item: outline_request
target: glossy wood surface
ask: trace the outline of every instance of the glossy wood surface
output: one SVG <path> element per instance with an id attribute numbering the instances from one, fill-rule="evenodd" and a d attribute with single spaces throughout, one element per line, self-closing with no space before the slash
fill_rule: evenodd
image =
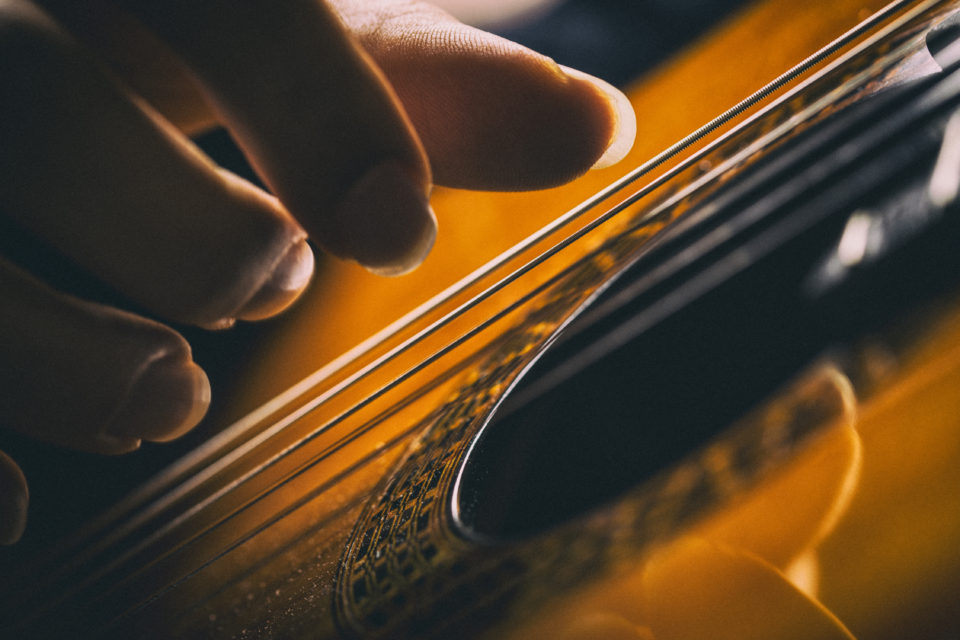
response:
<path id="1" fill-rule="evenodd" d="M 919 354 L 890 380 L 883 392 L 856 407 L 856 417 L 791 466 L 785 476 L 699 528 L 649 564 L 625 567 L 619 576 L 531 616 L 531 624 L 514 631 L 518 637 L 631 638 L 760 637 L 762 625 L 742 626 L 735 613 L 759 609 L 777 637 L 838 637 L 877 638 L 931 637 L 956 623 L 954 609 L 960 585 L 960 435 L 958 321 L 949 315 Z M 437 188 L 433 200 L 441 225 L 435 251 L 419 271 L 394 281 L 378 279 L 349 264 L 325 262 L 312 292 L 257 355 L 258 369 L 248 380 L 240 412 L 292 384 L 516 242 L 719 113 L 886 3 L 842 0 L 804 3 L 773 0 L 759 3 L 717 28 L 704 40 L 671 63 L 638 80 L 628 91 L 638 114 L 639 136 L 631 155 L 617 167 L 591 173 L 564 188 L 525 194 L 469 193 Z M 689 603 L 684 607 L 645 600 L 642 593 L 653 586 Z M 790 527 L 822 529 L 803 543 L 790 544 Z M 697 588 L 695 575 L 706 566 L 717 572 Z M 721 553 L 699 547 L 697 540 L 720 541 Z M 760 561 L 761 570 L 734 557 L 741 552 Z M 807 503 L 814 505 L 809 515 L 796 515 Z M 715 612 L 722 604 L 731 614 L 717 617 Z M 839 466 L 835 472 L 825 471 L 832 461 Z M 678 623 L 692 615 L 697 623 Z"/>
<path id="2" fill-rule="evenodd" d="M 828 365 L 805 372 L 834 412 L 832 423 L 781 470 L 675 538 L 576 588 L 492 627 L 487 637 L 546 638 L 862 638 L 938 637 L 957 630 L 956 600 L 960 590 L 960 333 L 960 311 L 946 307 L 912 349 L 890 361 L 877 354 L 878 386 L 869 396 L 857 397 L 845 375 Z M 132 633 L 150 637 L 339 637 L 345 629 L 333 609 L 344 550 L 383 478 L 424 443 L 418 440 L 431 415 L 476 381 L 474 351 L 459 360 L 452 356 L 398 388 L 401 405 L 374 402 L 324 431 L 224 499 L 212 500 L 185 524 L 130 555 L 131 575 L 93 595 L 91 612 L 134 612 L 107 629 L 117 638 Z M 674 60 L 628 88 L 638 116 L 638 140 L 630 156 L 614 168 L 589 173 L 566 187 L 533 193 L 471 193 L 437 188 L 432 201 L 441 225 L 436 247 L 420 270 L 398 279 L 380 279 L 351 264 L 324 260 L 308 296 L 253 346 L 233 404 L 210 430 L 248 414 L 406 313 L 734 104 L 886 4 L 880 0 L 762 1 L 749 6 Z M 278 448 L 311 433 L 403 370 L 400 365 L 287 424 L 276 437 Z M 259 462 L 258 451 L 231 460 L 192 489 L 204 496 Z M 411 363 L 465 328 L 454 325 L 408 355 Z M 171 584 L 145 605 L 139 590 Z M 508 303 L 511 291 L 502 292 L 490 309 Z"/>
<path id="3" fill-rule="evenodd" d="M 439 219 L 439 235 L 433 252 L 417 271 L 397 279 L 376 278 L 353 264 L 325 261 L 307 298 L 294 309 L 281 330 L 253 357 L 262 364 L 243 397 L 254 405 L 292 385 L 433 295 L 536 231 L 540 227 L 718 115 L 886 4 L 880 0 L 803 2 L 775 1 L 760 2 L 716 28 L 708 37 L 670 63 L 640 79 L 627 91 L 638 115 L 638 141 L 627 158 L 612 168 L 591 172 L 569 185 L 551 190 L 523 193 L 480 193 L 437 188 L 431 201 Z"/>

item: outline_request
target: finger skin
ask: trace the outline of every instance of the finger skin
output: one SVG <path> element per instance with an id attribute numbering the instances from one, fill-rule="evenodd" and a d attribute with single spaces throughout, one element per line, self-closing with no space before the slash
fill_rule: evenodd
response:
<path id="1" fill-rule="evenodd" d="M 584 74 L 569 75 L 551 59 L 497 36 L 462 24 L 446 13 L 425 3 L 393 0 L 333 0 L 348 26 L 389 78 L 412 120 L 430 157 L 437 184 L 474 189 L 512 190 L 549 187 L 566 182 L 590 169 L 617 136 L 617 111 L 610 95 L 593 82 L 584 80 Z M 633 131 L 631 122 L 623 133 L 632 139 Z"/>
<path id="2" fill-rule="evenodd" d="M 529 189 L 558 184 L 589 170 L 617 134 L 610 103 L 623 99 L 582 80 L 582 74 L 573 77 L 546 57 L 485 32 L 461 24 L 444 11 L 425 3 L 402 0 L 332 0 L 329 4 L 340 14 L 349 29 L 387 77 L 428 154 L 436 184 L 481 189 Z M 182 128 L 192 132 L 210 124 L 219 117 L 211 111 L 187 66 L 154 34 L 108 2 L 92 11 L 88 4 L 61 0 L 42 0 L 104 57 L 122 77 Z M 628 149 L 634 130 L 628 125 L 623 149 L 614 159 L 619 160 Z M 238 64 L 234 72 L 249 80 L 248 71 Z"/>
<path id="3" fill-rule="evenodd" d="M 189 135 L 199 133 L 217 126 L 216 115 L 208 103 L 196 79 L 183 61 L 160 39 L 131 14 L 111 0 L 34 0 L 34 4 L 41 6 L 100 60 L 109 66 L 112 72 L 170 122 Z"/>
<path id="4" fill-rule="evenodd" d="M 82 301 L 55 291 L 7 263 L 0 261 L 0 386 L 0 424 L 36 438 L 82 450 L 111 454 L 122 453 L 138 448 L 141 439 L 167 440 L 178 436 L 198 423 L 209 405 L 209 385 L 203 372 L 192 361 L 189 345 L 178 333 L 156 322 L 106 306 Z"/>
<path id="5" fill-rule="evenodd" d="M 6 215 L 142 306 L 165 318 L 205 326 L 227 326 L 239 317 L 262 317 L 281 310 L 303 289 L 312 269 L 312 257 L 304 249 L 305 233 L 273 197 L 219 169 L 149 107 L 127 93 L 45 14 L 23 1 L 0 4 L 0 176 L 0 215 Z M 273 296 L 263 294 L 263 287 L 274 287 Z M 290 255 L 300 256 L 300 263 L 289 264 Z M 274 273 L 279 266 L 289 269 L 287 274 Z M 256 308 L 247 307 L 256 298 Z"/>
<path id="6" fill-rule="evenodd" d="M 0 450 L 0 545 L 12 545 L 20 539 L 26 526 L 27 510 L 29 499 L 29 493 L 23 473 L 13 460 Z"/>
<path id="7" fill-rule="evenodd" d="M 337 16 L 322 3 L 311 0 L 291 0 L 281 3 L 263 0 L 175 0 L 160 4 L 138 0 L 124 2 L 184 58 L 207 90 L 212 103 L 267 183 L 315 240 L 331 252 L 375 268 L 403 270 L 420 261 L 435 234 L 436 222 L 425 200 L 431 185 L 430 168 L 414 129 L 383 75 L 344 29 Z M 359 202 L 352 190 L 363 180 L 370 196 Z M 391 229 L 391 233 L 378 233 L 381 226 Z"/>

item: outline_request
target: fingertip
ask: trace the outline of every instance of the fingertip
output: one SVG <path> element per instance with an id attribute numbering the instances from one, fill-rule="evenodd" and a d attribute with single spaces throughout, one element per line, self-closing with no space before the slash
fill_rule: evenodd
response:
<path id="1" fill-rule="evenodd" d="M 190 346 L 182 336 L 163 324 L 108 306 L 86 301 L 58 292 L 0 259 L 0 299 L 4 300 L 6 313 L 0 314 L 0 351 L 9 356 L 0 378 L 5 388 L 16 390 L 0 400 L 0 422 L 34 438 L 91 452 L 113 455 L 136 450 L 143 440 L 171 440 L 198 424 L 210 403 L 210 386 L 205 373 L 193 362 Z M 57 402 L 49 402 L 50 389 L 56 389 Z"/>
<path id="2" fill-rule="evenodd" d="M 415 238 L 405 256 L 395 260 L 381 264 L 367 264 L 363 265 L 367 270 L 376 275 L 387 277 L 397 277 L 407 274 L 419 267 L 431 251 L 435 242 L 437 234 L 437 226 L 436 217 L 431 207 L 427 205 L 426 210 L 429 220 L 425 221 L 419 234 Z"/>
<path id="3" fill-rule="evenodd" d="M 244 305 L 237 315 L 240 319 L 250 321 L 261 320 L 277 314 L 290 306 L 308 286 L 314 272 L 315 262 L 313 252 L 305 240 L 301 239 L 293 244 L 281 257 L 260 287 Z"/>
<path id="4" fill-rule="evenodd" d="M 0 451 L 0 545 L 10 545 L 16 543 L 22 536 L 26 526 L 29 494 L 25 477 L 17 464 L 8 456 Z"/>
<path id="5" fill-rule="evenodd" d="M 117 411 L 105 430 L 107 437 L 121 440 L 135 438 L 158 442 L 165 442 L 178 438 L 196 426 L 205 415 L 210 403 L 211 394 L 210 383 L 204 371 L 192 361 L 175 356 L 164 356 L 149 362 L 135 379 Z"/>
<path id="6" fill-rule="evenodd" d="M 433 246 L 437 231 L 437 220 L 429 204 L 428 187 L 411 177 L 411 173 L 401 163 L 388 161 L 372 168 L 351 187 L 336 209 L 332 233 L 323 234 L 329 239 L 333 253 L 355 260 L 370 271 L 379 275 L 396 276 L 409 272 L 421 264 Z"/>
<path id="7" fill-rule="evenodd" d="M 576 69 L 560 65 L 563 72 L 569 77 L 577 81 L 586 82 L 603 97 L 610 111 L 612 131 L 609 135 L 607 145 L 601 156 L 594 163 L 590 169 L 600 169 L 609 167 L 621 161 L 631 150 L 635 141 L 637 129 L 636 116 L 632 105 L 625 94 L 612 85 L 601 79 Z"/>
<path id="8" fill-rule="evenodd" d="M 105 433 L 95 433 L 87 435 L 82 443 L 75 443 L 74 446 L 85 451 L 91 451 L 103 455 L 115 456 L 130 453 L 139 449 L 142 443 L 141 439 L 137 437 L 123 436 L 116 436 Z"/>

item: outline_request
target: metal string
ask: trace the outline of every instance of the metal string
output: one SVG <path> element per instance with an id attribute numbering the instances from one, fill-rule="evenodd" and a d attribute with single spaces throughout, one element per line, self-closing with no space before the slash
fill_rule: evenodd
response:
<path id="1" fill-rule="evenodd" d="M 373 337 L 288 391 L 261 413 L 265 417 L 413 324 L 519 256 L 541 241 L 564 227 L 779 90 L 911 4 L 910 0 L 897 0 L 782 74 L 759 90 L 538 231 L 414 310 Z M 582 227 L 467 301 L 276 422 L 257 436 L 227 454 L 178 487 L 171 494 L 147 507 L 136 517 L 106 536 L 88 552 L 94 554 L 107 548 L 159 513 L 178 497 L 191 490 L 298 419 L 302 418 L 492 296 L 624 210 L 631 204 L 690 166 L 753 120 L 748 120 Z M 212 494 L 195 507 L 205 506 L 220 498 L 392 390 L 471 338 L 516 307 L 513 303 L 378 389 L 359 403 L 328 421 L 297 442 L 290 445 Z M 159 484 L 170 484 L 187 467 L 200 461 L 211 452 L 207 447 L 166 476 Z M 154 532 L 148 540 L 156 540 L 186 520 L 197 509 L 190 509 Z M 905 21 L 936 5 L 939 0 L 929 0 L 918 5 L 900 20 Z M 114 567 L 150 542 L 142 542 L 110 564 Z M 209 443 L 221 446 L 237 435 L 232 426 L 228 438 Z M 147 493 L 157 493 L 157 487 L 148 486 Z M 252 421 L 244 419 L 242 426 L 249 427 Z"/>

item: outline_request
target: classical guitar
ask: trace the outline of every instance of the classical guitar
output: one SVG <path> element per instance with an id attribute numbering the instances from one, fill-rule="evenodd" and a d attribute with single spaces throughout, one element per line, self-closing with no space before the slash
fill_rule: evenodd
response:
<path id="1" fill-rule="evenodd" d="M 803 3 L 767 0 L 747 9 L 631 89 L 644 135 L 623 170 L 607 169 L 555 191 L 530 194 L 436 193 L 441 232 L 436 254 L 408 280 L 381 282 L 349 265 L 329 265 L 305 302 L 243 354 L 252 365 L 236 377 L 235 401 L 195 446 L 93 520 L 4 557 L 0 625 L 4 637 L 209 638 L 960 638 L 960 25 L 957 2 L 941 0 Z"/>

